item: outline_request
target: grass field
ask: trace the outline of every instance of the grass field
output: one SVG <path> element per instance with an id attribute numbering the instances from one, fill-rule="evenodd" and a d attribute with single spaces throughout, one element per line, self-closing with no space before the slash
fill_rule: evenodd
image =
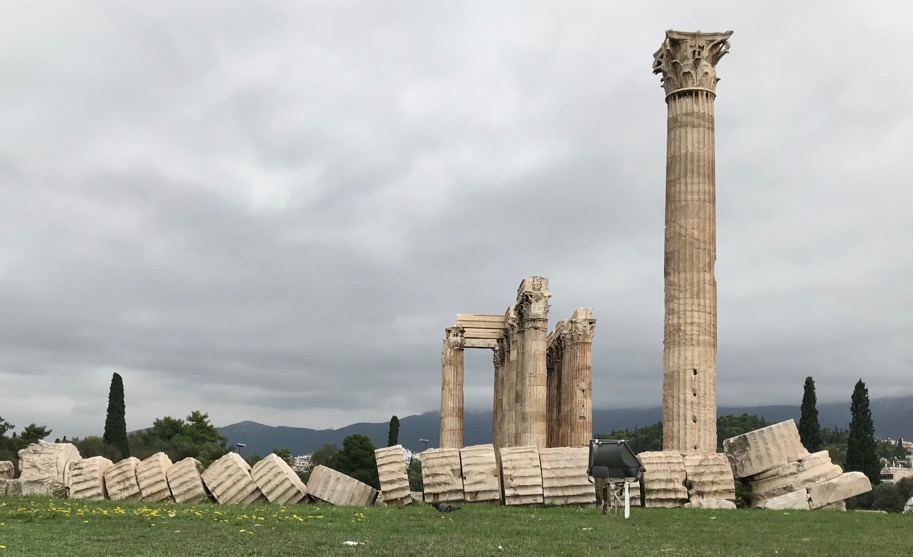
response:
<path id="1" fill-rule="evenodd" d="M 401 508 L 382 507 L 362 509 L 309 504 L 283 507 L 268 505 L 241 506 L 153 504 L 138 502 L 86 502 L 62 499 L 28 499 L 0 498 L 0 557 L 31 556 L 99 557 L 104 556 L 296 556 L 300 555 L 393 556 L 613 556 L 854 556 L 908 556 L 913 554 L 913 516 L 855 512 L 794 512 L 747 510 L 725 511 L 673 509 L 634 509 L 629 520 L 591 508 L 513 508 L 484 505 L 466 505 L 459 511 L 442 515 L 425 504 Z M 361 545 L 345 545 L 346 540 Z"/>

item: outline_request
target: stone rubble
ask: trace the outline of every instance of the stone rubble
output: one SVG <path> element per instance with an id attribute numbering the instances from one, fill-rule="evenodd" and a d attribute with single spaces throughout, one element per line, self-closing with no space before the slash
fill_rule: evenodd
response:
<path id="1" fill-rule="evenodd" d="M 793 420 L 788 420 L 724 440 L 723 448 L 731 463 L 734 475 L 738 478 L 747 478 L 783 466 L 801 459 L 809 454 L 801 442 L 796 424 Z"/>

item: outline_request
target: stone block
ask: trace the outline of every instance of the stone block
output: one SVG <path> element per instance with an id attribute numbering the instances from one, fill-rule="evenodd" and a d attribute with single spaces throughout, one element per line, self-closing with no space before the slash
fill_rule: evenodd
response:
<path id="1" fill-rule="evenodd" d="M 722 453 L 687 453 L 683 457 L 686 475 L 686 487 L 690 499 L 700 498 L 708 500 L 734 500 L 736 496 L 734 477 L 727 456 Z"/>
<path id="2" fill-rule="evenodd" d="M 229 452 L 218 459 L 202 472 L 201 477 L 208 490 L 220 504 L 248 504 L 264 500 L 263 494 L 251 476 L 251 467 L 238 453 Z"/>
<path id="3" fill-rule="evenodd" d="M 8 494 L 8 485 L 11 480 L 4 478 L 0 478 L 0 497 L 6 497 Z"/>
<path id="4" fill-rule="evenodd" d="M 141 493 L 136 473 L 137 467 L 140 463 L 140 459 L 133 457 L 129 457 L 114 464 L 106 470 L 104 474 L 105 488 L 109 499 L 114 500 L 129 500 L 141 498 Z"/>
<path id="5" fill-rule="evenodd" d="M 689 500 L 689 502 L 684 505 L 685 508 L 700 509 L 731 510 L 736 508 L 736 504 L 732 501 L 725 499 L 694 497 Z"/>
<path id="6" fill-rule="evenodd" d="M 145 459 L 137 466 L 136 475 L 142 499 L 149 502 L 174 501 L 168 484 L 167 473 L 173 464 L 168 456 L 164 452 L 159 452 Z"/>
<path id="7" fill-rule="evenodd" d="M 509 505 L 518 505 L 541 504 L 544 500 L 541 468 L 538 450 L 535 446 L 523 446 L 519 447 L 504 447 L 499 450 L 501 467 L 501 476 L 504 492 L 504 504 Z"/>
<path id="8" fill-rule="evenodd" d="M 15 468 L 13 462 L 7 461 L 0 461 L 0 479 L 13 479 L 15 476 Z"/>
<path id="9" fill-rule="evenodd" d="M 203 483 L 199 469 L 200 465 L 199 461 L 192 457 L 188 457 L 171 465 L 166 474 L 169 488 L 175 501 L 179 503 L 193 503 L 207 500 L 209 496 Z"/>
<path id="10" fill-rule="evenodd" d="M 461 448 L 460 453 L 465 501 L 474 502 L 499 502 L 501 498 L 500 481 L 500 472 L 493 444 L 485 444 Z"/>
<path id="11" fill-rule="evenodd" d="M 685 485 L 687 476 L 683 457 L 681 453 L 674 451 L 650 451 L 637 454 L 645 469 L 642 480 L 646 496 L 645 506 L 663 508 L 681 507 L 688 502 L 688 491 Z"/>
<path id="12" fill-rule="evenodd" d="M 428 503 L 462 501 L 464 496 L 464 488 L 461 468 L 460 449 L 452 448 L 425 449 L 421 454 L 422 472 L 424 491 L 424 500 Z"/>
<path id="13" fill-rule="evenodd" d="M 400 506 L 412 503 L 411 499 L 407 467 L 405 461 L 405 453 L 401 444 L 390 447 L 375 449 L 375 458 L 377 465 L 379 480 L 384 504 L 391 506 Z"/>
<path id="14" fill-rule="evenodd" d="M 782 495 L 751 504 L 753 508 L 773 510 L 809 510 L 808 493 L 807 489 L 801 489 Z"/>
<path id="15" fill-rule="evenodd" d="M 19 479 L 23 481 L 35 481 L 62 484 L 66 484 L 67 480 L 66 473 L 70 463 L 81 459 L 78 449 L 72 443 L 46 443 L 40 442 L 32 444 L 18 452 L 20 473 Z"/>
<path id="16" fill-rule="evenodd" d="M 53 482 L 29 481 L 23 481 L 20 479 L 0 479 L 0 497 L 4 496 L 9 497 L 50 497 L 67 498 L 67 490 L 64 484 Z"/>
<path id="17" fill-rule="evenodd" d="M 251 470 L 252 479 L 269 502 L 285 505 L 297 503 L 303 500 L 307 495 L 307 487 L 287 462 L 272 452 L 254 465 Z"/>
<path id="18" fill-rule="evenodd" d="M 820 507 L 815 510 L 823 511 L 827 511 L 846 512 L 847 510 L 846 501 L 839 501 L 837 502 Z"/>
<path id="19" fill-rule="evenodd" d="M 95 456 L 89 458 L 77 460 L 70 465 L 68 481 L 69 497 L 75 499 L 104 500 L 107 496 L 104 478 L 105 473 L 113 464 L 111 460 L 101 456 Z"/>
<path id="20" fill-rule="evenodd" d="M 589 447 L 576 447 L 574 448 L 544 448 L 539 450 L 540 465 L 541 469 L 544 505 L 591 505 L 596 503 L 595 486 L 589 479 L 587 472 L 589 460 Z"/>
<path id="21" fill-rule="evenodd" d="M 308 485 L 308 492 L 311 497 L 337 506 L 354 506 L 365 507 L 374 505 L 378 492 L 372 487 L 346 475 L 322 465 L 318 465 L 312 471 Z"/>
<path id="22" fill-rule="evenodd" d="M 734 475 L 738 478 L 744 478 L 762 473 L 798 460 L 808 455 L 808 452 L 801 443 L 797 427 L 793 420 L 788 420 L 728 439 L 723 442 L 724 451 L 727 455 L 732 466 Z"/>
<path id="23" fill-rule="evenodd" d="M 815 509 L 871 491 L 872 487 L 868 478 L 861 472 L 854 471 L 845 473 L 837 477 L 814 486 L 808 488 L 810 509 Z"/>
<path id="24" fill-rule="evenodd" d="M 756 481 L 753 477 L 749 482 L 752 501 L 758 501 L 775 497 L 801 489 L 805 489 L 837 477 L 841 475 L 842 470 L 838 465 L 832 464 L 827 451 L 821 451 L 774 469 L 756 477 L 762 477 Z M 777 470 L 781 475 L 770 475 Z"/>

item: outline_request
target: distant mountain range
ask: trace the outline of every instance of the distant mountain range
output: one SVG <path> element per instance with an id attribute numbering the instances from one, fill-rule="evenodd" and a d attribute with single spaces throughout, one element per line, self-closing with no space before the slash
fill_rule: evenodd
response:
<path id="1" fill-rule="evenodd" d="M 249 420 L 219 428 L 220 432 L 228 438 L 230 444 L 244 443 L 243 454 L 247 456 L 255 454 L 265 455 L 277 448 L 289 448 L 293 455 L 308 454 L 326 444 L 334 444 L 341 447 L 344 437 L 356 433 L 368 434 L 376 446 L 386 446 L 389 422 L 375 423 L 357 423 L 338 429 L 317 430 L 305 428 L 263 425 Z M 913 396 L 873 399 L 870 403 L 877 436 L 896 439 L 913 437 Z M 594 433 L 605 434 L 614 430 L 648 426 L 661 421 L 661 407 L 642 409 L 594 409 Z M 407 448 L 417 452 L 423 450 L 425 444 L 419 439 L 428 439 L 428 447 L 437 447 L 439 440 L 439 412 L 427 412 L 422 414 L 400 418 L 399 442 Z M 760 416 L 771 422 L 778 422 L 792 418 L 798 422 L 800 411 L 799 406 L 780 405 L 749 407 L 718 407 L 718 415 L 735 415 L 748 414 Z M 464 418 L 464 439 L 466 445 L 491 443 L 492 415 L 490 411 L 466 411 Z M 818 404 L 821 427 L 847 429 L 850 421 L 849 403 Z"/>

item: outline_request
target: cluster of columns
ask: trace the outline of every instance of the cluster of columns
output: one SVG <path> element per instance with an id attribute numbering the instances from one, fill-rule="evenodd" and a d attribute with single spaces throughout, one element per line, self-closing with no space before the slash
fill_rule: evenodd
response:
<path id="1" fill-rule="evenodd" d="M 592 338 L 595 321 L 589 308 L 577 309 L 571 319 L 559 323 L 559 329 L 548 336 L 547 323 L 550 297 L 547 278 L 534 276 L 524 279 L 518 288 L 517 301 L 502 315 L 458 314 L 456 326 L 447 328 L 442 354 L 441 426 L 440 447 L 460 449 L 463 445 L 463 352 L 465 348 L 489 348 L 493 350 L 494 377 L 493 424 L 492 440 L 495 446 L 533 446 L 540 448 L 551 446 L 586 446 L 592 434 L 592 367 L 591 360 Z M 549 354 L 556 354 L 560 364 L 548 366 Z"/>
<path id="2" fill-rule="evenodd" d="M 714 104 L 717 81 L 716 64 L 728 51 L 731 32 L 717 33 L 689 33 L 667 30 L 665 40 L 654 56 L 653 71 L 661 75 L 667 106 L 667 142 L 664 287 L 665 293 L 663 398 L 664 450 L 716 452 L 716 374 L 717 332 L 715 186 Z"/>

